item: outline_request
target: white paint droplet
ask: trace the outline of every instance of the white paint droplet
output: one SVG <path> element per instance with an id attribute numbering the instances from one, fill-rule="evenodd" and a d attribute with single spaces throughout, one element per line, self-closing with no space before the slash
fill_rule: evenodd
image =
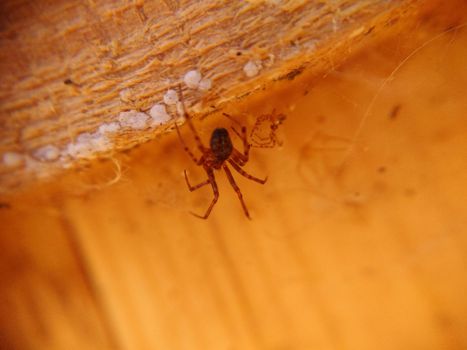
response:
<path id="1" fill-rule="evenodd" d="M 197 88 L 200 82 L 202 77 L 199 71 L 195 70 L 190 70 L 192 71 L 189 71 L 185 74 L 184 79 L 185 84 L 190 88 L 194 89 Z"/>
<path id="2" fill-rule="evenodd" d="M 147 114 L 140 112 L 132 110 L 133 111 L 128 111 L 119 113 L 118 118 L 119 122 L 122 127 L 126 127 L 134 129 L 143 129 L 147 127 L 148 125 L 149 116 Z"/>
<path id="3" fill-rule="evenodd" d="M 176 91 L 172 89 L 168 89 L 163 98 L 164 99 L 164 103 L 168 105 L 175 105 L 179 100 L 178 95 Z"/>
<path id="4" fill-rule="evenodd" d="M 245 74 L 249 77 L 251 77 L 256 76 L 259 72 L 261 68 L 261 64 L 258 62 L 257 62 L 250 60 L 245 65 L 243 69 Z"/>
<path id="5" fill-rule="evenodd" d="M 208 90 L 212 87 L 212 83 L 211 79 L 205 78 L 206 79 L 202 79 L 199 84 L 198 89 L 203 91 L 207 91 Z"/>
<path id="6" fill-rule="evenodd" d="M 3 154 L 3 162 L 5 166 L 10 167 L 17 167 L 21 165 L 24 161 L 24 158 L 22 154 L 15 152 L 7 152 Z"/>
<path id="7" fill-rule="evenodd" d="M 165 123 L 169 120 L 171 119 L 170 115 L 167 113 L 166 108 L 164 105 L 160 104 L 156 104 L 150 109 L 149 114 L 152 118 L 153 125 L 154 124 L 159 125 Z"/>
<path id="8" fill-rule="evenodd" d="M 78 143 L 72 143 L 68 144 L 66 148 L 64 153 L 74 158 L 85 158 L 89 156 L 89 155 L 93 153 L 92 147 L 88 144 L 81 143 L 77 142 Z"/>
<path id="9" fill-rule="evenodd" d="M 121 127 L 119 123 L 117 122 L 112 122 L 108 123 L 105 123 L 99 126 L 98 131 L 99 133 L 103 134 L 110 133 L 114 133 L 118 131 Z"/>
<path id="10" fill-rule="evenodd" d="M 107 136 L 97 132 L 93 134 L 92 135 L 91 141 L 95 151 L 100 152 L 108 150 L 112 147 L 113 144 Z"/>
<path id="11" fill-rule="evenodd" d="M 53 161 L 57 159 L 60 155 L 60 151 L 56 146 L 52 145 L 47 145 L 37 149 L 34 153 L 34 157 L 42 161 Z"/>
<path id="12" fill-rule="evenodd" d="M 107 136 L 98 132 L 93 133 L 83 133 L 79 135 L 74 143 L 69 143 L 65 151 L 65 154 L 75 158 L 86 158 L 92 156 L 94 153 L 108 150 L 112 147 L 112 143 Z"/>

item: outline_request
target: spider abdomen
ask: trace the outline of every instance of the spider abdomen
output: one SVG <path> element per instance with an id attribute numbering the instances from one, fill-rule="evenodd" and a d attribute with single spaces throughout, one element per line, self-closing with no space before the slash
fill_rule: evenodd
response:
<path id="1" fill-rule="evenodd" d="M 233 150 L 233 146 L 227 129 L 223 128 L 216 128 L 212 133 L 210 141 L 210 147 L 212 152 L 218 161 L 223 161 L 227 160 L 230 156 Z"/>

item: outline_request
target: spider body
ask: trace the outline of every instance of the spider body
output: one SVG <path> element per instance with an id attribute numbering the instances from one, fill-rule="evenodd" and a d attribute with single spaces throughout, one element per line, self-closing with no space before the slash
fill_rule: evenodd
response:
<path id="1" fill-rule="evenodd" d="M 198 148 L 202 156 L 197 158 L 193 152 L 188 148 L 182 137 L 177 124 L 175 123 L 176 130 L 184 149 L 196 164 L 203 167 L 206 172 L 208 179 L 194 186 L 190 184 L 186 171 L 184 171 L 185 179 L 188 187 L 190 191 L 194 191 L 206 185 L 210 184 L 213 191 L 213 199 L 204 215 L 192 214 L 197 217 L 204 219 L 208 218 L 219 197 L 218 187 L 215 179 L 214 170 L 223 170 L 236 193 L 242 206 L 244 212 L 248 219 L 250 219 L 250 215 L 243 199 L 243 196 L 233 177 L 228 164 L 241 175 L 253 181 L 263 184 L 267 181 L 267 178 L 261 179 L 254 177 L 246 172 L 241 168 L 249 161 L 249 155 L 250 145 L 247 139 L 247 132 L 245 127 L 241 126 L 241 133 L 232 127 L 236 135 L 239 136 L 243 143 L 243 152 L 238 151 L 233 145 L 228 130 L 224 128 L 216 128 L 212 133 L 210 141 L 209 148 L 204 146 L 184 106 L 183 108 L 187 123 L 192 132 Z M 228 117 L 234 121 L 230 116 L 224 113 Z M 179 86 L 180 94 L 181 96 L 181 89 Z"/>
<path id="2" fill-rule="evenodd" d="M 232 153 L 233 149 L 233 145 L 229 134 L 227 129 L 223 128 L 216 128 L 212 133 L 210 141 L 210 149 L 218 164 L 213 164 L 214 169 L 220 169 L 222 163 L 230 157 Z"/>

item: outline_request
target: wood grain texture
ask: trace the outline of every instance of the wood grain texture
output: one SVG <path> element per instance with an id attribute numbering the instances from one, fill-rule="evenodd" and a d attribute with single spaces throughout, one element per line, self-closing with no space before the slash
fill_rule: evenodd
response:
<path id="1" fill-rule="evenodd" d="M 406 12 L 414 12 L 414 0 L 322 1 L 133 1 L 61 1 L 21 2 L 9 0 L 1 3 L 0 19 L 0 156 L 12 151 L 20 155 L 20 161 L 10 166 L 0 161 L 0 189 L 11 190 L 32 179 L 45 177 L 90 158 L 107 156 L 142 143 L 167 130 L 168 124 L 136 130 L 123 128 L 83 155 L 76 155 L 68 149 L 83 134 L 96 132 L 103 123 L 117 121 L 119 112 L 130 110 L 148 111 L 154 103 L 160 103 L 166 90 L 176 85 L 189 69 L 198 69 L 214 83 L 212 89 L 206 93 L 194 90 L 185 93 L 187 102 L 201 116 L 226 107 L 227 103 L 270 85 L 276 81 L 289 79 L 306 69 L 317 74 L 344 60 L 351 49 L 367 34 L 388 31 Z M 250 60 L 258 61 L 262 67 L 260 74 L 252 78 L 247 78 L 242 68 Z M 58 154 L 48 161 L 37 154 L 45 146 L 53 146 Z"/>
<path id="2" fill-rule="evenodd" d="M 279 136 L 284 142 L 283 149 L 254 150 L 246 169 L 257 176 L 270 175 L 265 186 L 238 179 L 254 220 L 246 220 L 234 192 L 222 176 L 218 176 L 221 198 L 208 222 L 189 216 L 188 210 L 203 211 L 212 197 L 209 189 L 189 194 L 181 172 L 187 167 L 195 182 L 206 176 L 185 155 L 175 135 L 168 135 L 116 157 L 122 171 L 120 182 L 110 185 L 116 166 L 111 161 L 94 163 L 90 168 L 63 176 L 52 184 L 33 186 L 28 192 L 0 196 L 0 274 L 0 349 L 244 349 L 445 350 L 459 350 L 467 348 L 467 211 L 465 199 L 467 195 L 467 135 L 465 87 L 467 83 L 467 19 L 459 1 L 455 13 L 438 9 L 420 18 L 405 34 L 377 41 L 320 80 L 302 74 L 289 87 L 250 98 L 245 104 L 231 105 L 228 112 L 241 117 L 250 126 L 258 114 L 270 112 L 274 107 L 288 115 Z M 195 123 L 206 141 L 213 126 L 229 124 L 220 116 Z"/>

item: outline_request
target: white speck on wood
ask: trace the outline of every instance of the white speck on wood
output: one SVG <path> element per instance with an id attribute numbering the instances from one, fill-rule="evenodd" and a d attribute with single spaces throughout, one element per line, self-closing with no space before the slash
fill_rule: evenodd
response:
<path id="1" fill-rule="evenodd" d="M 205 91 L 209 90 L 212 86 L 212 82 L 211 79 L 205 78 L 201 80 L 198 87 L 199 90 Z"/>
<path id="2" fill-rule="evenodd" d="M 140 112 L 132 110 L 132 111 L 121 112 L 118 116 L 118 120 L 119 120 L 121 126 L 124 127 L 135 129 L 143 129 L 147 127 L 148 125 L 149 116 L 147 114 Z"/>
<path id="3" fill-rule="evenodd" d="M 152 119 L 152 123 L 156 125 L 160 125 L 165 123 L 171 119 L 171 116 L 167 113 L 166 108 L 164 105 L 160 104 L 156 104 L 150 109 L 149 114 Z"/>
<path id="4" fill-rule="evenodd" d="M 98 132 L 93 133 L 83 133 L 79 135 L 74 143 L 69 143 L 64 153 L 74 158 L 86 158 L 92 156 L 94 153 L 108 150 L 112 147 L 112 143 L 107 136 Z"/>
<path id="5" fill-rule="evenodd" d="M 37 149 L 34 153 L 34 157 L 42 161 L 53 161 L 57 159 L 60 155 L 60 151 L 59 148 L 53 145 L 47 145 Z"/>
<path id="6" fill-rule="evenodd" d="M 261 66 L 259 62 L 256 62 L 251 60 L 247 62 L 244 67 L 243 70 L 247 77 L 251 77 L 256 76 L 259 72 L 261 68 Z"/>
<path id="7" fill-rule="evenodd" d="M 179 100 L 178 95 L 176 91 L 172 89 L 168 89 L 163 98 L 165 104 L 170 105 L 175 105 Z"/>
<path id="8" fill-rule="evenodd" d="M 21 165 L 24 161 L 24 158 L 22 154 L 15 152 L 6 152 L 3 156 L 3 164 L 8 167 L 17 167 Z"/>
<path id="9" fill-rule="evenodd" d="M 198 86 L 200 82 L 202 77 L 200 72 L 196 70 L 193 70 L 189 71 L 185 74 L 183 79 L 185 83 L 189 88 L 196 89 Z"/>
<path id="10" fill-rule="evenodd" d="M 103 134 L 110 133 L 114 133 L 118 131 L 121 127 L 119 123 L 117 122 L 112 122 L 108 123 L 105 123 L 99 126 L 98 131 L 99 133 Z"/>

